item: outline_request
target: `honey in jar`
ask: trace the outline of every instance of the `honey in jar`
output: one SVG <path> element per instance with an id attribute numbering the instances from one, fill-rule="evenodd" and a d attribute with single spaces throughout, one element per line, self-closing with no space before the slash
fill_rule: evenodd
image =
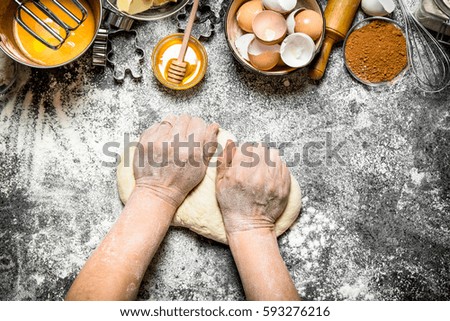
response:
<path id="1" fill-rule="evenodd" d="M 154 73 L 158 80 L 164 85 L 172 89 L 181 90 L 191 88 L 200 82 L 203 78 L 205 74 L 207 65 L 207 56 L 206 51 L 202 44 L 195 38 L 191 36 L 184 60 L 188 64 L 186 74 L 183 80 L 180 84 L 171 83 L 168 79 L 168 70 L 172 61 L 177 59 L 182 43 L 183 34 L 173 34 L 162 39 L 156 46 L 153 52 L 152 59 L 152 64 Z"/>

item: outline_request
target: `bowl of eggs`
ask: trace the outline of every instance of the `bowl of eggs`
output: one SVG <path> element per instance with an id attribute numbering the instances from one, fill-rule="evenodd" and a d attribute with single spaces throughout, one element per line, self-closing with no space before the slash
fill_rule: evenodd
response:
<path id="1" fill-rule="evenodd" d="M 322 8 L 316 0 L 234 0 L 230 3 L 225 20 L 225 29 L 228 45 L 235 59 L 247 69 L 260 74 L 269 75 L 284 75 L 309 65 L 320 50 L 325 36 L 325 22 Z"/>

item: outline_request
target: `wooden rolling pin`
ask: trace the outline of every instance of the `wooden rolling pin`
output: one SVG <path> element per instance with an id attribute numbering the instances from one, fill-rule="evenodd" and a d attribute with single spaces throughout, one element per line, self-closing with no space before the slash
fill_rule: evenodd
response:
<path id="1" fill-rule="evenodd" d="M 345 37 L 351 26 L 360 4 L 361 0 L 329 0 L 325 10 L 326 30 L 325 39 L 319 56 L 309 71 L 310 78 L 316 80 L 320 80 L 324 74 L 332 48 L 338 42 L 344 40 Z"/>

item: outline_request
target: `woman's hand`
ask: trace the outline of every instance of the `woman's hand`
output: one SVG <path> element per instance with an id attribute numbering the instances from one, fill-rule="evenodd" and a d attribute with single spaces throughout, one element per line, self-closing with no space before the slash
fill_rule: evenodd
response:
<path id="1" fill-rule="evenodd" d="M 168 230 L 176 210 L 186 196 L 204 177 L 211 153 L 215 151 L 218 129 L 218 125 L 206 125 L 201 119 L 184 116 L 169 116 L 163 121 L 147 130 L 142 136 L 140 141 L 141 145 L 135 155 L 134 164 L 134 171 L 137 184 L 121 215 L 104 239 L 88 260 L 72 285 L 66 297 L 67 300 L 131 300 L 136 298 L 144 274 Z"/>
<path id="2" fill-rule="evenodd" d="M 256 229 L 273 229 L 275 221 L 282 213 L 286 207 L 290 190 L 290 174 L 285 164 L 281 159 L 277 150 L 265 147 L 260 144 L 256 146 L 244 145 L 237 149 L 232 142 L 228 142 L 223 156 L 219 158 L 219 163 L 216 184 L 217 198 L 223 217 L 226 230 L 228 234 Z"/>
<path id="3" fill-rule="evenodd" d="M 244 145 L 237 150 L 233 143 L 227 143 L 223 156 L 219 158 L 218 174 L 216 180 L 216 194 L 222 214 L 230 248 L 241 278 L 246 295 L 247 300 L 298 300 L 299 296 L 279 251 L 273 224 L 286 208 L 290 189 L 290 174 L 286 166 L 279 157 L 278 151 L 264 147 L 260 145 L 256 147 Z"/>
<path id="4" fill-rule="evenodd" d="M 140 143 L 134 157 L 134 170 L 137 189 L 147 189 L 166 202 L 178 208 L 191 190 L 199 184 L 204 177 L 210 159 L 216 149 L 219 126 L 217 124 L 207 125 L 202 119 L 185 115 L 178 116 L 170 115 L 160 123 L 153 126 L 144 132 L 140 139 Z"/>

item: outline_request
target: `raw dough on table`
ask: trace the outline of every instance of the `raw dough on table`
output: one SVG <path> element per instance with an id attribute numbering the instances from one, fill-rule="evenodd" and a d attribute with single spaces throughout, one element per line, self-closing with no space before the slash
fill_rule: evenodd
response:
<path id="1" fill-rule="evenodd" d="M 208 166 L 205 177 L 201 182 L 187 197 L 177 211 L 172 222 L 172 226 L 178 226 L 185 227 L 203 236 L 225 244 L 228 244 L 221 213 L 216 199 L 215 190 L 216 170 L 216 166 Z M 291 188 L 287 206 L 284 212 L 276 222 L 275 227 L 275 231 L 278 236 L 285 232 L 294 222 L 299 214 L 301 206 L 301 193 L 299 185 L 296 179 L 291 175 Z M 125 167 L 123 153 L 117 169 L 117 175 L 119 194 L 122 201 L 125 205 L 135 186 L 135 182 L 132 161 L 136 147 L 132 146 L 129 151 L 130 166 Z M 236 141 L 236 138 L 230 133 L 221 129 L 218 135 L 218 142 L 223 149 L 229 139 Z M 211 164 L 216 164 L 218 151 L 211 159 Z"/>

